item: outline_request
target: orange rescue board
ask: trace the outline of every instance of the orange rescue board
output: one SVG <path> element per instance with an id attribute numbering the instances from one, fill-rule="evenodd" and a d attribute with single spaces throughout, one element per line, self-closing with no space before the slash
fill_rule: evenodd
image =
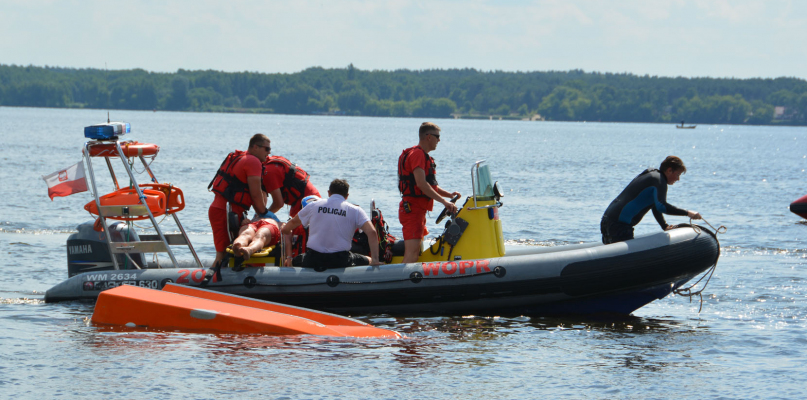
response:
<path id="1" fill-rule="evenodd" d="M 374 327 L 348 318 L 322 313 L 323 321 L 332 321 L 338 324 L 328 325 L 300 315 L 312 316 L 319 313 L 311 310 L 248 299 L 232 295 L 217 298 L 216 293 L 201 289 L 192 289 L 193 295 L 181 294 L 168 291 L 161 291 L 127 285 L 100 292 L 92 318 L 93 323 L 104 324 L 138 326 L 161 329 L 186 329 L 196 331 L 242 333 L 254 334 L 295 335 L 306 334 L 337 337 L 355 337 L 400 338 L 400 334 L 393 331 Z M 297 314 L 297 315 L 270 310 L 275 306 Z M 263 303 L 262 309 L 247 305 Z M 211 298 L 196 297 L 198 294 Z M 176 290 L 174 284 L 169 290 Z M 338 325 L 350 323 L 353 325 Z"/>

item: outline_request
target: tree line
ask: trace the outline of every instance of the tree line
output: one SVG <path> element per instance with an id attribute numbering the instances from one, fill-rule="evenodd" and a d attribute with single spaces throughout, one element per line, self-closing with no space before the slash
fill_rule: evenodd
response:
<path id="1" fill-rule="evenodd" d="M 666 122 L 750 124 L 807 124 L 807 81 L 795 78 L 748 79 L 662 77 L 624 73 L 585 72 L 581 70 L 532 72 L 483 71 L 472 69 L 371 71 L 353 67 L 329 69 L 315 67 L 293 74 L 178 70 L 174 73 L 158 73 L 141 70 L 112 70 L 6 65 L 0 64 L 0 106 L 58 107 L 116 109 L 347 115 L 445 118 L 453 116 L 477 118 L 497 117 L 518 119 L 538 116 L 542 119 L 558 121 Z"/>

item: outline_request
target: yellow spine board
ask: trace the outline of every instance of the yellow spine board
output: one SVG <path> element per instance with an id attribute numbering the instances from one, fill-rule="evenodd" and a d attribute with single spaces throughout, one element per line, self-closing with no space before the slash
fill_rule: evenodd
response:
<path id="1" fill-rule="evenodd" d="M 244 263 L 244 266 L 253 266 L 276 265 L 275 257 L 268 256 L 276 246 L 271 246 L 262 249 L 251 256 L 249 260 Z M 229 258 L 229 267 L 234 267 L 235 263 L 234 257 Z M 232 248 L 228 247 L 226 250 L 227 253 L 233 254 Z"/>

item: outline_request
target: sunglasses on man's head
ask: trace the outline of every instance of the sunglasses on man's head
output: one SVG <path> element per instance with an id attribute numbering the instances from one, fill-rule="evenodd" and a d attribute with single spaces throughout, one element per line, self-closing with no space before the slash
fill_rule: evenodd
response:
<path id="1" fill-rule="evenodd" d="M 440 134 L 430 133 L 428 134 L 431 135 L 439 139 L 440 139 Z"/>

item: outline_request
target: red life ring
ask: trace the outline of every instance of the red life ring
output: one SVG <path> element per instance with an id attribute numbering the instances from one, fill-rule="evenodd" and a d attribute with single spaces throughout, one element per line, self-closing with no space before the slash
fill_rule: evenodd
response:
<path id="1" fill-rule="evenodd" d="M 132 141 L 128 141 L 124 142 L 119 142 L 124 154 L 127 158 L 131 157 L 156 155 L 159 151 L 159 147 L 155 144 Z M 118 155 L 117 149 L 114 143 L 100 143 L 98 144 L 91 144 L 89 147 L 89 152 L 91 157 L 117 157 Z"/>

